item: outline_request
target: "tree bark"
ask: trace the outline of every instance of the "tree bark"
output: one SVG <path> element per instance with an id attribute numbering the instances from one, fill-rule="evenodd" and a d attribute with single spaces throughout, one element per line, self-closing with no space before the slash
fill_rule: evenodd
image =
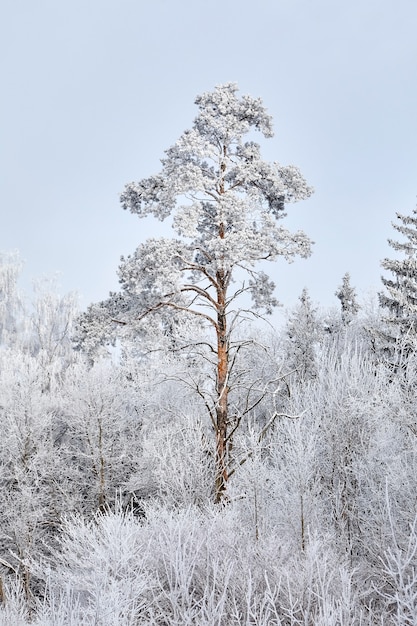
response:
<path id="1" fill-rule="evenodd" d="M 220 269 L 217 273 L 217 281 L 218 285 L 217 294 L 218 305 L 217 326 L 217 368 L 216 431 L 215 484 L 215 503 L 220 502 L 224 496 L 228 479 L 227 438 L 228 414 L 228 347 L 227 330 L 226 305 L 226 288 L 224 271 Z"/>

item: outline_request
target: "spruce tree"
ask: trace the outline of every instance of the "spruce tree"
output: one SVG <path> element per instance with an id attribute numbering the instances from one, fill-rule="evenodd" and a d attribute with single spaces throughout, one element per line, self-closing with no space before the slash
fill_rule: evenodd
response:
<path id="1" fill-rule="evenodd" d="M 343 277 L 341 286 L 339 286 L 335 294 L 341 303 L 341 317 L 343 326 L 346 326 L 350 324 L 360 308 L 356 300 L 356 293 L 355 288 L 352 287 L 350 283 L 350 275 L 347 271 Z"/>
<path id="2" fill-rule="evenodd" d="M 316 347 L 319 335 L 319 322 L 317 316 L 317 310 L 313 305 L 307 289 L 305 287 L 299 297 L 299 303 L 292 312 L 287 323 L 285 346 L 285 358 L 287 366 L 295 375 L 293 378 L 298 381 L 304 381 L 315 378 L 316 374 Z"/>
<path id="3" fill-rule="evenodd" d="M 411 215 L 407 216 L 399 213 L 396 214 L 399 222 L 393 223 L 393 228 L 403 236 L 404 240 L 400 242 L 388 239 L 389 245 L 398 253 L 400 258 L 392 259 L 385 258 L 381 263 L 382 267 L 392 274 L 391 278 L 381 277 L 386 292 L 379 293 L 379 300 L 381 307 L 387 310 L 388 314 L 385 319 L 388 325 L 386 338 L 391 345 L 397 344 L 401 349 L 401 354 L 409 354 L 414 351 L 417 345 L 417 208 L 415 208 Z"/>

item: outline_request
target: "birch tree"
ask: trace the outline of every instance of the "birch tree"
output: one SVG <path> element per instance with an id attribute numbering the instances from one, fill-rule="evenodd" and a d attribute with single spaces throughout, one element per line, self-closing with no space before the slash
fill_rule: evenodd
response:
<path id="1" fill-rule="evenodd" d="M 253 132 L 258 131 L 266 138 L 273 137 L 272 122 L 260 98 L 238 95 L 236 85 L 229 82 L 197 97 L 195 101 L 199 111 L 191 129 L 185 131 L 175 144 L 166 150 L 160 173 L 127 185 L 121 195 L 121 206 L 141 218 L 151 215 L 162 221 L 170 217 L 175 238 L 153 238 L 140 245 L 132 255 L 121 259 L 119 270 L 120 292 L 111 294 L 108 300 L 91 306 L 78 322 L 77 342 L 91 351 L 118 334 L 151 334 L 156 326 L 172 333 L 172 324 L 177 315 L 196 321 L 212 331 L 211 338 L 193 341 L 215 372 L 215 383 L 209 397 L 202 390 L 215 435 L 215 498 L 218 502 L 224 494 L 229 473 L 228 443 L 239 418 L 232 423 L 229 414 L 230 373 L 244 341 L 235 339 L 235 332 L 243 318 L 271 313 L 277 302 L 274 296 L 274 283 L 259 266 L 260 262 L 310 256 L 311 241 L 302 231 L 290 232 L 281 225 L 286 204 L 308 198 L 312 192 L 297 167 L 262 160 L 259 144 L 253 141 Z M 251 296 L 253 304 L 249 304 L 245 294 Z"/>

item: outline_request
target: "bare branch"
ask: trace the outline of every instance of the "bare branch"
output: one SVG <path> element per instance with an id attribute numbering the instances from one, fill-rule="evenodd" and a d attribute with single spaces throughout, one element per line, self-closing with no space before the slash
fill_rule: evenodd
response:
<path id="1" fill-rule="evenodd" d="M 183 311 L 205 319 L 211 323 L 217 331 L 217 324 L 215 320 L 208 315 L 188 308 L 189 307 L 179 305 L 175 303 L 168 301 L 166 302 L 161 302 L 146 311 L 137 318 L 136 317 L 136 321 L 140 321 L 148 315 L 157 311 L 162 308 L 167 307 L 173 308 L 176 310 Z"/>
<path id="2" fill-rule="evenodd" d="M 260 443 L 265 436 L 270 427 L 272 426 L 275 421 L 277 417 L 282 417 L 293 420 L 302 418 L 301 417 L 306 413 L 306 409 L 299 414 L 295 415 L 290 415 L 286 413 L 274 413 L 269 421 L 261 431 L 258 436 L 258 443 Z M 247 456 L 240 460 L 235 467 L 230 470 L 228 474 L 229 478 L 234 474 L 237 468 L 241 466 L 249 460 L 253 455 L 253 450 L 247 454 Z"/>

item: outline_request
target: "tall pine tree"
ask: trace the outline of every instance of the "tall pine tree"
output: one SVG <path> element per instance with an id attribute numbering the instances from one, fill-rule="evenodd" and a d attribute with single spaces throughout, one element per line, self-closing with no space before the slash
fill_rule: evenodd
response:
<path id="1" fill-rule="evenodd" d="M 209 392 L 198 390 L 209 413 L 215 436 L 215 497 L 218 502 L 225 492 L 232 461 L 229 454 L 231 437 L 240 422 L 240 413 L 232 424 L 229 408 L 233 369 L 239 353 L 247 343 L 237 331 L 248 317 L 271 313 L 277 302 L 273 292 L 275 286 L 266 273 L 256 267 L 259 263 L 283 258 L 292 261 L 295 256 L 308 257 L 311 250 L 311 241 L 302 231 L 290 232 L 280 224 L 286 205 L 309 197 L 312 192 L 297 167 L 263 161 L 259 144 L 251 140 L 255 130 L 267 138 L 272 136 L 272 121 L 260 99 L 237 95 L 237 85 L 225 84 L 197 97 L 198 114 L 191 129 L 184 132 L 175 144 L 165 152 L 160 173 L 127 185 L 121 197 L 123 207 L 142 218 L 152 215 L 160 220 L 171 218 L 175 236 L 171 238 L 153 238 L 141 244 L 131 256 L 123 258 L 119 269 L 120 293 L 111 293 L 108 300 L 90 307 L 79 321 L 77 340 L 87 351 L 110 341 L 115 334 L 128 340 L 141 334 L 150 338 L 152 349 L 160 349 L 159 329 L 175 328 L 172 320 L 179 317 L 206 327 L 205 334 L 185 342 L 186 350 L 194 342 L 194 352 L 204 367 L 211 363 L 213 384 Z M 245 294 L 252 296 L 252 308 L 239 299 Z"/>

